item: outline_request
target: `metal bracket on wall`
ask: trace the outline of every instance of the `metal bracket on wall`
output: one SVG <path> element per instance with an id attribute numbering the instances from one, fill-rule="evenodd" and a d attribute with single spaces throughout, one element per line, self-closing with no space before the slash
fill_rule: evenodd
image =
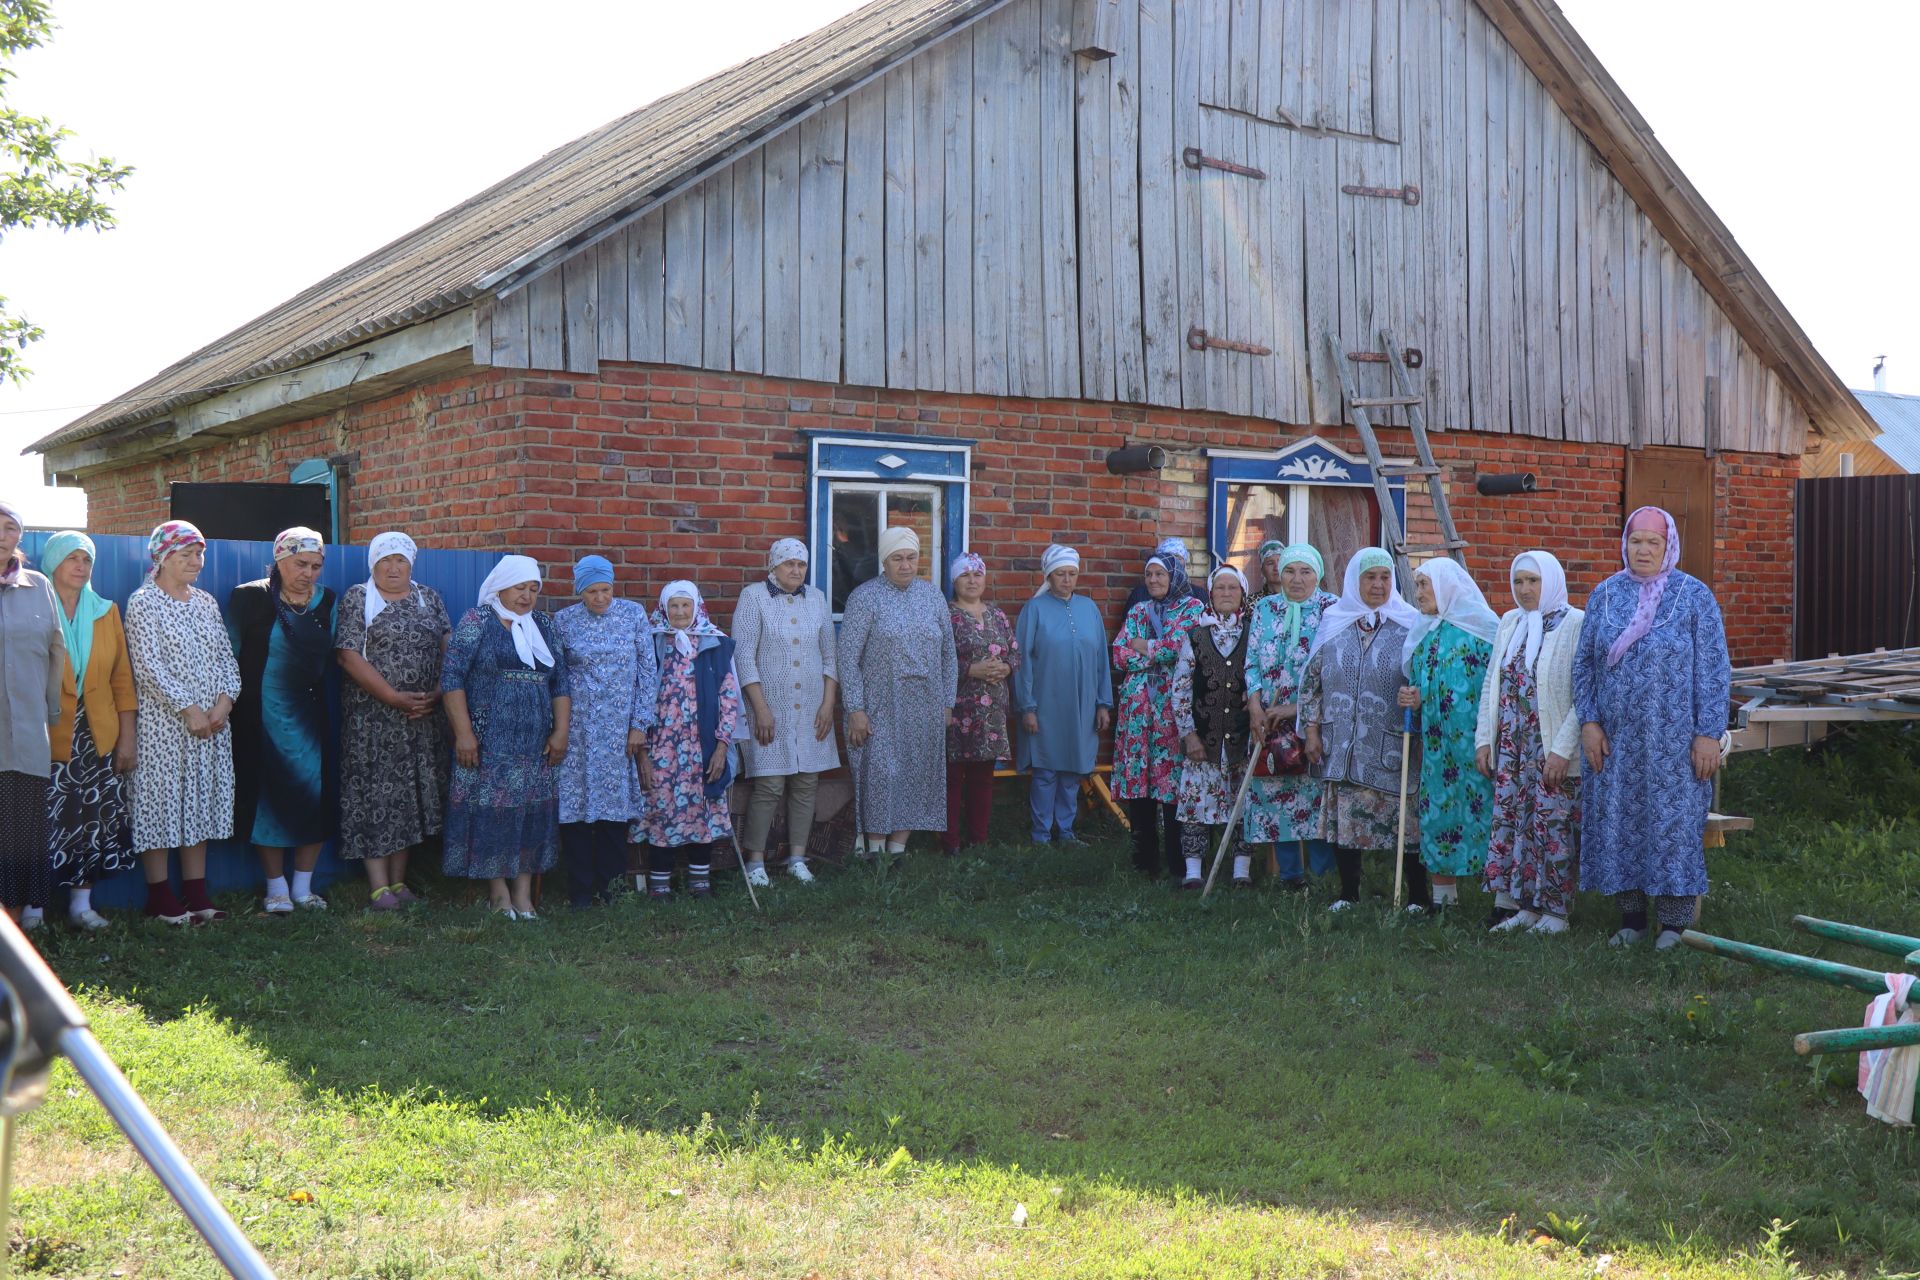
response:
<path id="1" fill-rule="evenodd" d="M 1197 147 L 1185 147 L 1181 154 L 1183 164 L 1190 169 L 1208 168 L 1261 180 L 1266 179 L 1268 175 L 1261 169 L 1206 155 Z"/>
<path id="2" fill-rule="evenodd" d="M 1398 200 L 1409 206 L 1417 206 L 1421 199 L 1420 189 L 1415 185 L 1409 184 L 1403 187 L 1390 188 L 1355 185 L 1343 185 L 1341 189 L 1343 193 L 1359 196 Z"/>
<path id="3" fill-rule="evenodd" d="M 1189 348 L 1196 351 L 1212 349 L 1232 351 L 1257 356 L 1271 355 L 1271 348 L 1252 343 L 1214 337 L 1197 324 L 1189 329 L 1186 339 Z"/>
<path id="4" fill-rule="evenodd" d="M 1384 352 L 1363 351 L 1346 353 L 1350 361 L 1358 363 L 1389 363 L 1389 355 Z M 1417 348 L 1406 348 L 1402 354 L 1403 363 L 1410 369 L 1420 368 L 1423 364 L 1423 352 Z"/>

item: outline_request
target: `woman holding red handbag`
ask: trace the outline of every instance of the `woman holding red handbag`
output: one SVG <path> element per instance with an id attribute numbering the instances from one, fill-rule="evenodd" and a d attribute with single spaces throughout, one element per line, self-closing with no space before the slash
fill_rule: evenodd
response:
<path id="1" fill-rule="evenodd" d="M 1278 561 L 1279 590 L 1260 599 L 1253 608 L 1246 668 L 1248 706 L 1254 735 L 1262 744 L 1245 808 L 1245 835 L 1249 844 L 1274 843 L 1282 884 L 1301 891 L 1307 887 L 1307 866 L 1320 875 L 1334 868 L 1333 847 L 1318 837 L 1324 784 L 1309 774 L 1297 721 L 1297 693 L 1323 612 L 1339 599 L 1321 587 L 1325 567 L 1320 552 L 1309 544 L 1262 546 L 1262 562 Z"/>

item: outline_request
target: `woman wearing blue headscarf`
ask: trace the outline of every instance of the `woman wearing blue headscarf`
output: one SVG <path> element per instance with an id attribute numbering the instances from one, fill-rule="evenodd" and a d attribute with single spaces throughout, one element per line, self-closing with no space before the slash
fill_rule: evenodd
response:
<path id="1" fill-rule="evenodd" d="M 1169 703 L 1172 673 L 1179 655 L 1181 639 L 1206 610 L 1188 594 L 1184 560 L 1156 551 L 1147 558 L 1144 576 L 1148 598 L 1130 609 L 1110 648 L 1112 667 L 1122 676 L 1115 712 L 1112 787 L 1114 798 L 1126 801 L 1136 869 L 1151 877 L 1158 877 L 1163 862 L 1169 876 L 1181 870 L 1180 830 L 1175 814 L 1183 750 Z"/>
<path id="2" fill-rule="evenodd" d="M 1319 551 L 1309 544 L 1266 544 L 1259 550 L 1264 565 L 1275 564 L 1276 590 L 1254 603 L 1246 667 L 1249 709 L 1256 737 L 1264 741 L 1297 733 L 1298 691 L 1323 615 L 1339 598 L 1321 587 L 1325 566 Z M 1245 817 L 1245 838 L 1250 844 L 1273 843 L 1281 881 L 1290 888 L 1305 889 L 1307 867 L 1317 874 L 1333 869 L 1333 849 L 1319 836 L 1323 783 L 1304 771 L 1256 778 L 1249 788 Z"/>

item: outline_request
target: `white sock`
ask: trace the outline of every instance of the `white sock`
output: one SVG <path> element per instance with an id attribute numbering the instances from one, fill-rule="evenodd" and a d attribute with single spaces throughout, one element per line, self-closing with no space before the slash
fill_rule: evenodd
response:
<path id="1" fill-rule="evenodd" d="M 1517 910 L 1519 904 L 1505 891 L 1500 891 L 1496 893 L 1495 908 L 1509 910 Z"/>
<path id="2" fill-rule="evenodd" d="M 282 897 L 289 896 L 289 887 L 284 876 L 269 878 L 266 882 L 265 893 L 266 897 Z"/>
<path id="3" fill-rule="evenodd" d="M 43 920 L 44 908 L 28 906 L 22 909 L 22 925 L 38 924 Z"/>
<path id="4" fill-rule="evenodd" d="M 296 901 L 311 896 L 313 872 L 296 870 L 292 878 L 292 896 Z"/>
<path id="5" fill-rule="evenodd" d="M 886 851 L 891 855 L 897 856 L 905 853 L 907 848 L 907 843 L 904 841 L 896 842 L 890 839 L 886 843 Z"/>
<path id="6" fill-rule="evenodd" d="M 1457 885 L 1437 885 L 1432 885 L 1431 892 L 1432 900 L 1436 905 L 1447 904 L 1457 904 L 1458 900 Z"/>
<path id="7" fill-rule="evenodd" d="M 1236 880 L 1250 878 L 1250 855 L 1235 855 L 1233 862 L 1233 875 Z"/>
<path id="8" fill-rule="evenodd" d="M 806 849 L 802 847 L 789 850 L 789 866 L 805 865 L 807 858 Z"/>
<path id="9" fill-rule="evenodd" d="M 91 893 L 91 886 L 76 887 L 70 891 L 70 915 L 76 917 L 91 909 L 90 897 Z"/>
<path id="10" fill-rule="evenodd" d="M 1186 878 L 1190 880 L 1200 879 L 1202 874 L 1202 859 L 1195 857 L 1187 857 L 1186 861 Z"/>

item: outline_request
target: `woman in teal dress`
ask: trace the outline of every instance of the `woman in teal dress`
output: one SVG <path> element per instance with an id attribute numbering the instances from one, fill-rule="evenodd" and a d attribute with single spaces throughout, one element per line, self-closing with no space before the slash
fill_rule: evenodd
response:
<path id="1" fill-rule="evenodd" d="M 1406 644 L 1405 669 L 1409 683 L 1400 694 L 1401 706 L 1419 708 L 1422 753 L 1418 811 L 1421 860 L 1431 876 L 1434 906 L 1441 909 L 1457 902 L 1457 878 L 1480 875 L 1489 849 L 1493 811 L 1492 782 L 1476 768 L 1475 745 L 1480 697 L 1499 623 L 1476 584 L 1458 563 L 1444 558 L 1424 564 L 1415 574 L 1415 603 L 1422 617 Z"/>
<path id="2" fill-rule="evenodd" d="M 1277 560 L 1278 587 L 1254 603 L 1246 668 L 1248 699 L 1256 736 L 1269 739 L 1282 728 L 1294 729 L 1297 718 L 1297 694 L 1323 611 L 1339 600 L 1321 587 L 1325 563 L 1313 545 L 1262 546 L 1263 565 Z M 1290 888 L 1305 889 L 1307 865 L 1317 874 L 1332 870 L 1335 861 L 1331 845 L 1319 837 L 1324 784 L 1305 771 L 1294 775 L 1256 778 L 1248 789 L 1244 834 L 1248 844 L 1273 843 L 1281 881 Z"/>

